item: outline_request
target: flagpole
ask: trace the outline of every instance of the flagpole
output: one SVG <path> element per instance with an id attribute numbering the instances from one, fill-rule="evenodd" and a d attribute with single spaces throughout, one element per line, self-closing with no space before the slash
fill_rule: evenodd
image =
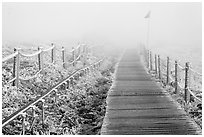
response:
<path id="1" fill-rule="evenodd" d="M 148 18 L 147 27 L 147 42 L 146 40 L 147 44 L 146 42 L 147 45 L 146 46 L 147 50 L 150 51 L 149 40 L 150 24 L 150 17 L 151 11 L 149 11 L 145 17 L 147 20 Z M 150 55 L 151 56 L 148 51 L 148 63 L 148 67 L 151 67 L 149 66 L 150 62 L 150 57 L 151 59 Z"/>
<path id="2" fill-rule="evenodd" d="M 147 49 L 151 48 L 149 46 L 149 36 L 150 24 L 150 18 L 148 18 L 147 27 Z"/>

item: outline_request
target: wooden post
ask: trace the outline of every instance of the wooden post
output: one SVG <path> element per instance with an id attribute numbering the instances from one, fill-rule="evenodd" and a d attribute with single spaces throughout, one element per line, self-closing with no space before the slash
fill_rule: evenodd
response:
<path id="1" fill-rule="evenodd" d="M 70 85 L 69 83 L 70 87 L 73 87 L 73 78 L 70 78 L 70 83 L 69 81 Z"/>
<path id="2" fill-rule="evenodd" d="M 74 47 L 72 47 L 73 51 L 72 52 L 73 64 L 74 67 L 75 65 L 75 51 Z"/>
<path id="3" fill-rule="evenodd" d="M 14 79 L 16 75 L 16 57 L 14 57 L 13 68 L 13 72 L 12 75 Z M 14 80 L 12 86 L 15 86 L 16 84 L 16 80 Z M 17 51 L 15 47 L 14 49 L 14 53 Z"/>
<path id="4" fill-rule="evenodd" d="M 15 67 L 16 70 L 15 71 L 16 80 L 15 81 L 15 85 L 17 88 L 18 90 L 19 86 L 19 78 L 20 64 L 20 53 L 19 55 L 20 48 L 14 50 L 19 53 L 16 55 L 15 62 L 16 66 L 15 64 L 16 69 Z"/>
<path id="5" fill-rule="evenodd" d="M 160 55 L 158 55 L 158 67 L 159 79 L 161 79 L 161 70 L 160 65 L 161 67 L 160 62 Z"/>
<path id="6" fill-rule="evenodd" d="M 85 68 L 86 62 L 86 57 L 87 59 L 86 54 L 86 45 L 83 45 L 83 65 Z"/>
<path id="7" fill-rule="evenodd" d="M 70 87 L 70 82 L 71 81 L 67 80 L 67 89 L 71 88 Z"/>
<path id="8" fill-rule="evenodd" d="M 65 90 L 69 89 L 67 88 L 68 84 L 66 80 L 65 85 Z"/>
<path id="9" fill-rule="evenodd" d="M 63 46 L 62 48 L 62 56 L 63 68 L 65 68 L 65 51 Z"/>
<path id="10" fill-rule="evenodd" d="M 36 106 L 33 106 L 32 109 L 33 123 L 34 125 L 34 121 L 36 116 L 35 112 L 36 108 Z M 33 128 L 32 129 L 33 131 Z"/>
<path id="11" fill-rule="evenodd" d="M 149 70 L 150 65 L 149 64 L 150 57 L 149 59 L 149 50 L 147 50 L 147 67 Z"/>
<path id="12" fill-rule="evenodd" d="M 38 53 L 38 58 L 39 66 L 39 70 L 43 69 L 43 56 L 42 51 L 39 55 Z M 38 50 L 42 50 L 42 47 L 38 47 Z"/>
<path id="13" fill-rule="evenodd" d="M 25 135 L 25 124 L 26 114 L 24 112 L 22 115 L 22 135 Z"/>
<path id="14" fill-rule="evenodd" d="M 33 119 L 35 116 L 35 112 L 36 106 L 32 106 L 32 115 Z"/>
<path id="15" fill-rule="evenodd" d="M 169 83 L 169 57 L 167 57 L 167 76 L 166 79 L 167 77 L 166 82 L 167 86 Z"/>
<path id="16" fill-rule="evenodd" d="M 157 75 L 157 55 L 155 53 L 155 72 Z"/>
<path id="17" fill-rule="evenodd" d="M 150 50 L 150 72 L 152 69 L 152 52 Z"/>
<path id="18" fill-rule="evenodd" d="M 56 105 L 57 99 L 57 90 L 54 90 L 54 102 Z"/>
<path id="19" fill-rule="evenodd" d="M 185 69 L 185 84 L 184 91 L 185 89 L 184 99 L 187 104 L 189 103 L 190 97 L 190 93 L 188 92 L 189 78 L 189 62 L 186 62 Z"/>
<path id="20" fill-rule="evenodd" d="M 42 129 L 44 129 L 44 118 L 45 120 L 44 111 L 44 104 L 45 100 L 43 99 L 41 100 L 42 104 Z"/>
<path id="21" fill-rule="evenodd" d="M 54 56 L 55 52 L 54 49 L 55 51 L 55 46 L 51 51 L 51 62 L 54 63 L 54 57 L 55 55 Z M 52 46 L 55 44 L 51 43 Z"/>
<path id="22" fill-rule="evenodd" d="M 35 113 L 35 111 L 36 107 L 34 106 L 32 106 L 32 115 L 33 119 L 29 130 L 30 130 L 33 135 L 33 126 L 35 122 L 35 116 L 36 118 Z"/>
<path id="23" fill-rule="evenodd" d="M 175 62 L 175 94 L 179 93 L 178 92 L 178 64 L 176 60 Z"/>

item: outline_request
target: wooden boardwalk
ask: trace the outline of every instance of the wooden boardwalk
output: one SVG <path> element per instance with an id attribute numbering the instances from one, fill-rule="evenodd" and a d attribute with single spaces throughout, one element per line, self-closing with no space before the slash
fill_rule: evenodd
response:
<path id="1" fill-rule="evenodd" d="M 179 106 L 176 102 L 172 100 L 169 94 L 161 89 L 156 82 L 152 80 L 150 75 L 148 75 L 143 66 L 137 53 L 133 50 L 126 51 L 119 64 L 117 69 L 115 82 L 107 98 L 107 106 L 106 115 L 102 126 L 101 133 L 103 135 L 123 135 L 127 134 L 134 135 L 141 135 L 164 134 L 181 135 L 190 134 L 192 135 L 197 134 L 201 134 L 201 129 L 196 125 L 194 121 L 189 118 L 185 112 Z"/>

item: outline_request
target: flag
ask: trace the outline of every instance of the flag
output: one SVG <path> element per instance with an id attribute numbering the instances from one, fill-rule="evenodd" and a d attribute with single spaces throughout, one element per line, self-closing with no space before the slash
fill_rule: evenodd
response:
<path id="1" fill-rule="evenodd" d="M 151 11 L 150 10 L 144 18 L 150 18 Z"/>

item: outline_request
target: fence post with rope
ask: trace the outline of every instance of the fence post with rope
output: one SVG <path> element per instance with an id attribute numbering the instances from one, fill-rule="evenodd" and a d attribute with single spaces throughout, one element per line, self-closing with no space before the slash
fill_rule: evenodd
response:
<path id="1" fill-rule="evenodd" d="M 178 92 L 178 63 L 179 62 L 175 61 L 175 94 L 179 93 Z"/>
<path id="2" fill-rule="evenodd" d="M 155 53 L 155 72 L 157 75 L 157 55 Z"/>
<path id="3" fill-rule="evenodd" d="M 149 70 L 150 65 L 149 67 L 149 59 L 150 61 L 149 56 L 149 50 L 147 50 L 147 67 Z"/>
<path id="4" fill-rule="evenodd" d="M 45 126 L 44 122 L 45 116 L 44 112 L 45 113 L 44 107 L 45 101 L 43 98 L 41 101 L 42 105 L 41 103 L 42 107 L 42 129 L 44 129 L 44 124 Z"/>
<path id="5" fill-rule="evenodd" d="M 152 71 L 152 51 L 150 51 L 150 71 Z"/>
<path id="6" fill-rule="evenodd" d="M 16 59 L 17 61 L 16 57 L 16 55 L 13 60 L 14 60 L 13 65 L 13 72 L 12 75 L 14 79 L 16 76 Z M 16 81 L 14 80 L 12 85 L 15 86 L 16 85 Z M 14 53 L 17 52 L 16 48 L 14 48 Z"/>
<path id="7" fill-rule="evenodd" d="M 169 66 L 170 68 L 169 63 L 169 57 L 167 57 L 167 71 L 166 75 L 167 73 L 166 81 L 166 85 L 170 84 L 169 83 L 169 68 L 170 70 Z"/>
<path id="8" fill-rule="evenodd" d="M 185 67 L 185 79 L 184 92 L 184 99 L 187 104 L 189 103 L 190 99 L 190 94 L 188 90 L 189 80 L 189 65 L 190 67 L 189 62 L 186 62 Z"/>
<path id="9" fill-rule="evenodd" d="M 73 46 L 72 49 L 72 54 L 73 62 L 73 66 L 75 66 L 75 50 Z"/>
<path id="10" fill-rule="evenodd" d="M 63 68 L 65 68 L 65 50 L 63 46 L 62 48 L 62 58 Z"/>
<path id="11" fill-rule="evenodd" d="M 86 57 L 87 59 L 86 54 L 86 45 L 83 45 L 83 66 L 87 65 L 86 64 Z"/>
<path id="12" fill-rule="evenodd" d="M 160 55 L 158 55 L 158 69 L 159 79 L 161 79 L 161 68 L 160 59 Z"/>
<path id="13" fill-rule="evenodd" d="M 54 63 L 55 53 L 55 47 L 53 47 L 53 49 L 51 51 L 51 62 Z M 52 46 L 55 46 L 53 45 L 55 44 L 51 43 Z"/>
<path id="14" fill-rule="evenodd" d="M 41 56 L 43 56 L 42 52 L 38 54 L 38 58 L 39 66 L 39 70 L 43 69 L 43 57 Z M 37 47 L 39 48 L 37 49 L 42 51 L 42 47 Z"/>
<path id="15" fill-rule="evenodd" d="M 19 84 L 19 78 L 20 64 L 20 53 L 19 55 L 20 48 L 16 48 L 15 51 L 18 53 L 15 58 L 15 63 L 14 61 L 15 65 L 15 70 L 16 68 L 15 72 L 16 80 L 15 81 L 15 85 L 17 88 L 18 90 Z"/>
<path id="16" fill-rule="evenodd" d="M 190 67 L 190 63 L 188 61 L 185 65 L 185 67 L 182 67 L 176 59 L 173 63 L 172 65 L 172 60 L 168 57 L 167 56 L 167 60 L 160 58 L 160 55 L 157 55 L 155 54 L 152 59 L 152 54 L 151 50 L 147 49 L 144 48 L 143 53 L 144 59 L 146 60 L 145 62 L 146 64 L 145 65 L 147 68 L 149 73 L 150 72 L 155 70 L 156 75 L 155 76 L 162 80 L 162 77 L 165 77 L 164 84 L 168 85 L 169 84 L 174 88 L 174 91 L 172 91 L 176 94 L 181 91 L 184 91 L 184 94 L 182 94 L 184 100 L 186 104 L 187 104 L 192 101 L 196 101 L 195 100 L 202 104 L 202 96 L 200 95 L 202 91 L 201 86 L 202 88 L 202 74 L 197 72 Z M 171 82 L 173 83 L 170 84 L 170 81 Z"/>
<path id="17" fill-rule="evenodd" d="M 21 117 L 22 115 L 22 135 L 25 135 L 25 123 L 26 117 L 26 113 L 22 113 Z"/>

